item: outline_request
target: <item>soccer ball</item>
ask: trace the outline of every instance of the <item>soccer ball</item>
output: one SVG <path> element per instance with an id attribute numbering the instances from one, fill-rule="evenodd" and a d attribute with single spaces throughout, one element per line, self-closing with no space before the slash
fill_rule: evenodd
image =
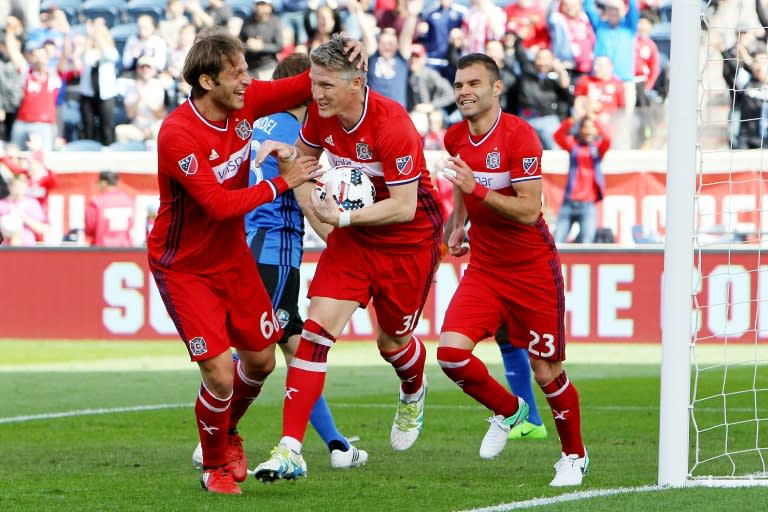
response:
<path id="1" fill-rule="evenodd" d="M 369 177 L 358 167 L 343 165 L 339 165 L 328 170 L 317 180 L 315 190 L 321 200 L 325 199 L 326 195 L 330 193 L 341 211 L 347 211 L 356 210 L 370 205 L 375 202 L 376 193 L 375 188 Z"/>

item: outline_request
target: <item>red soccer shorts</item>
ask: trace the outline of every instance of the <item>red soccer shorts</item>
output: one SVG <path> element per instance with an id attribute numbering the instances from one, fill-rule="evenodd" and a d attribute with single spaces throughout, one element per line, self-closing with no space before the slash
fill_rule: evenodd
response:
<path id="1" fill-rule="evenodd" d="M 553 264 L 539 267 L 541 274 L 520 269 L 505 270 L 505 275 L 473 268 L 470 263 L 446 311 L 441 332 L 453 331 L 463 334 L 476 343 L 493 335 L 502 323 L 507 323 L 511 345 L 527 349 L 531 357 L 556 361 L 565 361 L 564 314 L 565 306 L 559 262 L 555 259 Z"/>
<path id="2" fill-rule="evenodd" d="M 378 323 L 382 331 L 393 337 L 401 337 L 411 332 L 416 326 L 432 282 L 439 252 L 439 247 L 430 245 L 413 253 L 389 253 L 375 247 L 364 247 L 349 237 L 330 236 L 327 247 L 320 257 L 308 294 L 309 298 L 317 296 L 358 302 L 364 308 L 372 298 Z"/>
<path id="3" fill-rule="evenodd" d="M 259 276 L 256 265 L 249 253 L 245 253 L 239 264 L 225 271 L 209 275 L 195 275 L 156 267 L 150 263 L 155 280 L 167 310 L 188 350 L 192 361 L 207 360 L 233 347 L 246 350 L 259 351 L 280 339 L 282 331 L 274 315 L 270 299 Z"/>

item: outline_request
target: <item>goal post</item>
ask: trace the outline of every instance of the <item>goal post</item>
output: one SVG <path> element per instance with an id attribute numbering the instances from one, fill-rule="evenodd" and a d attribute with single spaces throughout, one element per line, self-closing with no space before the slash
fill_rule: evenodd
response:
<path id="1" fill-rule="evenodd" d="M 700 35 L 701 0 L 673 0 L 670 59 L 669 118 L 666 187 L 666 228 L 662 293 L 662 347 L 659 458 L 658 485 L 683 486 L 687 478 L 688 471 L 690 372 L 692 321 L 694 204 L 697 169 L 697 137 Z"/>
<path id="2" fill-rule="evenodd" d="M 768 79 L 759 84 L 755 75 L 731 90 L 722 82 L 723 43 L 744 33 L 737 26 L 757 27 L 754 0 L 723 3 L 730 12 L 714 14 L 701 0 L 673 0 L 672 10 L 666 192 L 666 224 L 661 309 L 662 331 L 658 485 L 671 487 L 694 486 L 730 487 L 768 485 L 768 254 L 763 258 L 762 249 L 768 247 L 768 136 L 762 140 L 762 147 L 749 149 L 733 148 L 732 135 L 736 90 L 763 103 L 763 116 L 768 115 Z M 711 192 L 716 186 L 727 191 L 718 205 Z M 757 120 L 742 115 L 739 122 L 742 129 Z M 739 53 L 734 62 L 746 72 Z"/>

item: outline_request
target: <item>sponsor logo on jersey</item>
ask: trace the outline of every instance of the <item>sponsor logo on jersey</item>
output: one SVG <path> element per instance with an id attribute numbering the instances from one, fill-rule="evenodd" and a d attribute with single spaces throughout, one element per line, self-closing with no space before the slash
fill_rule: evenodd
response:
<path id="1" fill-rule="evenodd" d="M 203 337 L 196 337 L 188 341 L 189 350 L 192 356 L 199 356 L 205 354 L 207 351 L 207 346 L 205 341 Z"/>
<path id="2" fill-rule="evenodd" d="M 251 126 L 247 120 L 243 119 L 237 125 L 235 129 L 237 136 L 243 140 L 249 140 L 252 134 L 253 130 Z"/>
<path id="3" fill-rule="evenodd" d="M 197 173 L 198 167 L 198 163 L 194 154 L 191 154 L 178 161 L 179 166 L 182 171 L 186 175 L 193 175 Z"/>
<path id="4" fill-rule="evenodd" d="M 217 153 L 215 149 L 212 149 L 209 159 L 211 161 L 216 159 L 219 158 L 219 154 Z"/>
<path id="5" fill-rule="evenodd" d="M 408 175 L 412 172 L 413 168 L 413 162 L 412 158 L 409 154 L 408 156 L 400 157 L 396 159 L 396 167 L 398 171 L 399 175 Z"/>
<path id="6" fill-rule="evenodd" d="M 221 184 L 225 181 L 237 175 L 242 165 L 248 158 L 251 146 L 250 142 L 230 155 L 227 161 L 212 167 L 212 170 L 218 182 Z"/>
<path id="7" fill-rule="evenodd" d="M 522 160 L 523 170 L 526 175 L 534 175 L 538 168 L 538 157 L 524 157 Z"/>
<path id="8" fill-rule="evenodd" d="M 328 135 L 325 139 L 325 143 L 331 146 L 334 146 L 333 138 L 332 135 Z"/>
<path id="9" fill-rule="evenodd" d="M 358 159 L 363 160 L 372 160 L 372 153 L 370 148 L 368 144 L 364 142 L 358 142 L 356 145 L 356 154 Z"/>
<path id="10" fill-rule="evenodd" d="M 497 169 L 500 167 L 501 159 L 500 153 L 496 151 L 497 152 L 491 152 L 486 155 L 486 167 L 489 169 Z"/>

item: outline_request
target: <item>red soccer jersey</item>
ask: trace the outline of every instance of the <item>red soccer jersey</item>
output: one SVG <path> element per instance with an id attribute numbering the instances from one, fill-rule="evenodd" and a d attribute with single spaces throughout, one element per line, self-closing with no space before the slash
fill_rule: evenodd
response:
<path id="1" fill-rule="evenodd" d="M 204 118 L 196 109 L 192 100 L 185 101 L 164 120 L 158 136 L 158 180 L 160 195 L 160 208 L 148 241 L 149 258 L 153 265 L 199 274 L 215 273 L 232 266 L 232 258 L 246 248 L 243 215 L 257 206 L 272 200 L 287 187 L 286 182 L 279 177 L 248 189 L 250 146 L 253 122 L 260 117 L 290 108 L 308 99 L 310 95 L 310 81 L 306 72 L 297 76 L 274 81 L 253 81 L 246 90 L 244 108 L 229 113 L 223 123 L 214 123 Z"/>
<path id="2" fill-rule="evenodd" d="M 614 77 L 608 80 L 602 80 L 590 75 L 585 75 L 579 78 L 575 86 L 574 96 L 586 96 L 599 108 L 598 112 L 608 114 L 612 114 L 621 108 L 625 108 L 625 103 L 624 85 L 618 78 Z"/>
<path id="3" fill-rule="evenodd" d="M 501 112 L 498 120 L 488 133 L 479 140 L 470 136 L 468 121 L 449 126 L 445 139 L 446 148 L 450 155 L 460 157 L 473 171 L 477 182 L 503 195 L 512 196 L 516 195 L 512 184 L 532 180 L 541 180 L 541 167 L 542 147 L 535 131 L 528 123 L 513 115 Z M 471 264 L 494 270 L 516 272 L 515 266 L 546 263 L 551 260 L 554 242 L 542 214 L 534 225 L 526 225 L 501 216 L 496 213 L 470 194 L 463 195 L 470 222 L 469 234 L 471 249 Z"/>
<path id="4" fill-rule="evenodd" d="M 85 223 L 85 234 L 90 239 L 93 246 L 112 247 L 128 247 L 133 246 L 130 235 L 133 224 L 134 201 L 132 197 L 125 192 L 117 188 L 110 188 L 93 197 L 87 205 Z"/>
<path id="5" fill-rule="evenodd" d="M 406 110 L 398 103 L 367 88 L 363 114 L 355 126 L 347 131 L 335 116 L 330 118 L 320 118 L 316 102 L 310 105 L 305 123 L 299 134 L 303 142 L 312 147 L 324 149 L 331 166 L 348 165 L 359 167 L 370 177 L 376 189 L 376 200 L 380 201 L 389 197 L 388 188 L 418 181 L 418 202 L 414 219 L 410 222 L 377 226 L 352 227 L 332 231 L 332 237 L 338 232 L 352 235 L 359 243 L 400 252 L 414 252 L 422 249 L 425 243 L 433 243 L 439 238 L 443 217 L 437 193 L 430 179 L 423 154 L 423 143 Z"/>

